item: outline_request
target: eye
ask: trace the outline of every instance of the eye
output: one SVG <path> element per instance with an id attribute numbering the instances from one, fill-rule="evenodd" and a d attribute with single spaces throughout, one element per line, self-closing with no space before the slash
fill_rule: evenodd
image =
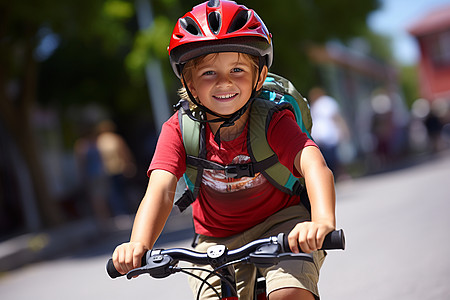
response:
<path id="1" fill-rule="evenodd" d="M 235 67 L 237 68 L 233 68 L 232 71 L 234 73 L 241 72 L 245 71 L 241 68 Z"/>
<path id="2" fill-rule="evenodd" d="M 202 76 L 208 76 L 216 74 L 214 73 L 216 72 L 209 70 L 211 71 L 206 71 L 202 73 Z"/>

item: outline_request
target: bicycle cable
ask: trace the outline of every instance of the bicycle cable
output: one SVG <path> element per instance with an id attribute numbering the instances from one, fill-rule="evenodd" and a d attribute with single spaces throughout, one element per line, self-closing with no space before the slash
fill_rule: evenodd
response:
<path id="1" fill-rule="evenodd" d="M 217 272 L 220 268 L 224 267 L 225 265 L 214 270 L 210 270 L 205 268 L 193 267 L 181 267 L 173 268 L 173 270 L 181 272 L 187 275 L 189 275 L 201 281 L 202 281 L 202 283 L 199 289 L 196 300 L 200 299 L 200 293 L 203 288 L 205 284 L 212 289 L 218 298 L 219 299 L 221 299 L 220 295 L 216 289 L 206 280 L 215 275 L 225 282 L 228 286 L 234 290 L 233 286 L 229 280 L 221 274 Z M 209 273 L 209 275 L 205 278 L 204 279 L 197 275 L 189 272 L 185 270 L 195 270 L 204 271 Z"/>
<path id="2" fill-rule="evenodd" d="M 250 259 L 247 257 L 240 259 L 225 263 L 225 264 L 219 267 L 218 267 L 212 271 L 206 269 L 202 269 L 209 271 L 209 274 L 206 278 L 202 279 L 202 283 L 198 291 L 196 300 L 197 299 L 198 300 L 200 296 L 201 291 L 203 288 L 205 283 L 206 284 L 210 287 L 210 285 L 207 281 L 208 279 L 214 275 L 219 276 L 217 277 L 221 278 L 236 294 L 237 292 L 235 288 L 229 280 L 222 275 L 223 274 L 218 273 L 219 270 L 226 267 L 230 265 L 233 265 L 239 263 L 248 261 Z M 203 268 L 198 268 L 201 269 Z"/>
<path id="3" fill-rule="evenodd" d="M 194 270 L 211 271 L 209 270 L 204 269 L 200 268 L 179 268 L 178 271 L 185 274 L 193 277 L 203 282 L 202 284 L 204 283 L 204 279 L 197 275 L 193 273 L 187 271 L 185 271 L 190 269 Z M 216 288 L 212 286 L 209 282 L 206 282 L 206 285 L 210 288 L 211 288 L 218 298 L 219 299 L 221 299 L 220 295 Z M 197 300 L 199 299 L 197 295 Z"/>

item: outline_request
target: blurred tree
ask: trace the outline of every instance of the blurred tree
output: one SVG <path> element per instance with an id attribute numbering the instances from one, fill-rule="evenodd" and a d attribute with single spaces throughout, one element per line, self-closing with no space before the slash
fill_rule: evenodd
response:
<path id="1" fill-rule="evenodd" d="M 419 89 L 418 72 L 418 67 L 415 65 L 404 65 L 400 67 L 400 72 L 401 84 L 407 106 L 411 108 L 413 103 L 420 97 Z"/>
<path id="2" fill-rule="evenodd" d="M 96 100 L 98 97 L 73 97 L 71 85 L 82 77 L 83 71 L 76 61 L 72 61 L 55 55 L 56 60 L 63 67 L 58 72 L 49 74 L 39 81 L 39 64 L 52 55 L 54 51 L 67 47 L 79 56 L 93 56 L 84 45 L 93 44 L 102 49 L 101 55 L 110 58 L 129 36 L 129 30 L 123 26 L 123 20 L 130 18 L 133 14 L 133 7 L 128 1 L 112 0 L 67 0 L 13 1 L 1 0 L 0 8 L 0 117 L 3 124 L 11 133 L 29 169 L 40 215 L 44 226 L 51 226 L 61 222 L 61 216 L 49 192 L 35 142 L 34 133 L 30 122 L 32 109 L 35 107 L 39 88 L 43 87 L 42 98 L 49 99 L 55 89 L 65 89 L 65 94 L 56 98 L 58 102 L 63 103 L 68 100 L 78 101 L 82 99 Z M 105 71 L 99 76 L 83 82 L 86 91 L 91 89 L 90 80 L 95 82 L 111 70 L 106 66 Z M 55 86 L 55 79 L 66 76 L 68 80 L 63 84 Z M 114 84 L 113 79 L 108 83 L 103 82 L 105 91 L 109 84 Z M 70 71 L 78 68 L 80 73 Z M 94 54 L 100 57 L 99 51 Z"/>
<path id="3" fill-rule="evenodd" d="M 364 39 L 367 44 L 368 48 L 366 54 L 380 61 L 390 64 L 395 64 L 394 57 L 392 50 L 392 42 L 391 37 L 376 33 L 372 31 L 367 28 L 363 28 L 358 35 L 363 39 Z"/>

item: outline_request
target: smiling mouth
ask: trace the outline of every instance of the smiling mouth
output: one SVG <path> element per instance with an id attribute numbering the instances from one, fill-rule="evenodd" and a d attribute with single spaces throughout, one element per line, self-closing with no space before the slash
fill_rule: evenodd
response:
<path id="1" fill-rule="evenodd" d="M 234 94 L 219 95 L 221 96 L 215 95 L 217 96 L 213 96 L 214 98 L 220 101 L 225 101 L 233 99 L 239 94 L 237 93 L 232 93 Z"/>

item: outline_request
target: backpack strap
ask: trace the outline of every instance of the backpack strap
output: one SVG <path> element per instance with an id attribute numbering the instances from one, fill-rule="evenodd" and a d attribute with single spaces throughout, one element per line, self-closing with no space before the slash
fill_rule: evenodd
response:
<path id="1" fill-rule="evenodd" d="M 177 105 L 178 111 L 178 118 L 181 130 L 183 142 L 187 156 L 186 167 L 186 171 L 183 176 L 187 186 L 183 194 L 175 203 L 179 208 L 181 213 L 194 202 L 198 194 L 200 186 L 204 167 L 200 165 L 187 164 L 190 157 L 197 157 L 200 159 L 206 159 L 205 125 L 205 123 L 192 120 L 192 114 L 198 114 L 198 117 L 203 118 L 200 111 L 195 109 L 193 113 L 189 108 L 189 102 L 185 100 L 181 100 Z"/>
<path id="2" fill-rule="evenodd" d="M 284 102 L 268 101 L 266 99 L 256 98 L 251 107 L 247 145 L 249 154 L 252 161 L 263 161 L 272 157 L 276 158 L 277 163 L 262 171 L 263 175 L 269 182 L 282 191 L 291 195 L 299 195 L 303 205 L 310 211 L 310 202 L 306 191 L 304 179 L 295 177 L 287 167 L 278 162 L 278 158 L 268 143 L 267 138 L 267 132 L 274 113 L 285 109 L 289 109 L 295 114 L 294 105 L 288 102 Z"/>
<path id="3" fill-rule="evenodd" d="M 269 145 L 267 141 L 267 133 L 270 122 L 274 113 L 286 109 L 293 111 L 292 105 L 285 103 L 278 104 L 272 101 L 256 98 L 251 107 L 247 145 L 249 154 L 252 161 L 256 162 L 266 160 L 272 157 L 272 159 L 276 159 L 277 163 L 262 171 L 263 175 L 275 186 L 284 192 L 290 194 L 297 194 L 298 179 L 292 175 L 288 168 L 287 168 L 280 163 L 278 163 L 278 158 Z"/>

